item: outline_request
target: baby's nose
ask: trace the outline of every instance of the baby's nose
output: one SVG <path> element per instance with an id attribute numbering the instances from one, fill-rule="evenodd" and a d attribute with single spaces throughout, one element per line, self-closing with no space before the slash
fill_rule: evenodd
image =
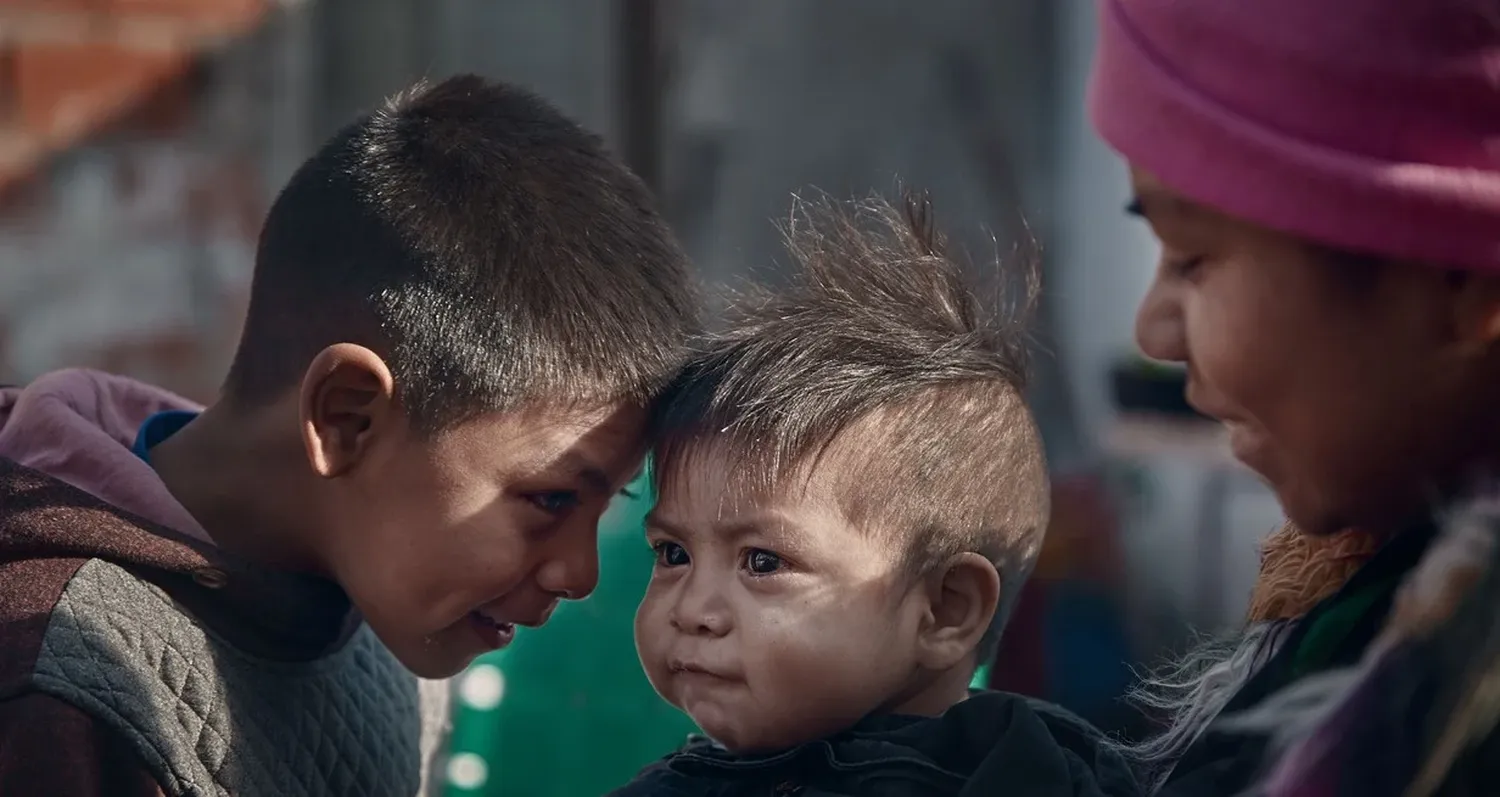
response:
<path id="1" fill-rule="evenodd" d="M 727 614 L 720 611 L 698 609 L 694 610 L 683 606 L 680 601 L 669 614 L 669 621 L 674 629 L 681 633 L 692 635 L 723 636 L 728 632 L 730 625 Z"/>

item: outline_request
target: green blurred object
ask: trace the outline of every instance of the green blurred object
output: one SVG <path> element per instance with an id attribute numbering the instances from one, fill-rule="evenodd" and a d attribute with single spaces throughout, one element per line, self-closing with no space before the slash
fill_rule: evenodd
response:
<path id="1" fill-rule="evenodd" d="M 989 688 L 990 679 L 992 667 L 989 663 L 985 663 L 978 666 L 971 680 L 970 688 L 983 690 Z"/>
<path id="2" fill-rule="evenodd" d="M 680 747 L 696 729 L 690 719 L 659 698 L 647 680 L 638 661 L 633 638 L 633 616 L 649 582 L 654 556 L 644 541 L 644 519 L 653 502 L 648 478 L 644 475 L 617 498 L 600 523 L 601 578 L 597 590 L 588 600 L 562 604 L 544 629 L 524 629 L 509 648 L 481 658 L 455 683 L 454 727 L 445 794 L 450 797 L 596 797 L 630 780 L 642 767 Z"/>

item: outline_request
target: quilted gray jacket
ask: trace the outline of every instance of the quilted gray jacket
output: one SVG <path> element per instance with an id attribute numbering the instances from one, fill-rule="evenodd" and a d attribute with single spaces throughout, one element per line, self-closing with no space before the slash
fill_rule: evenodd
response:
<path id="1" fill-rule="evenodd" d="M 39 472 L 0 459 L 0 795 L 234 795 L 408 797 L 418 793 L 436 734 L 423 738 L 420 687 L 359 620 L 339 588 L 325 581 L 262 569 L 130 515 Z M 441 704 L 426 711 L 430 732 L 445 718 Z M 425 689 L 443 699 L 444 688 Z"/>

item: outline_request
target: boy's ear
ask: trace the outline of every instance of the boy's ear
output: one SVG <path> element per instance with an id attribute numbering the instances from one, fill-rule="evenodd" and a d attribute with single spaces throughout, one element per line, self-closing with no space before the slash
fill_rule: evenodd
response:
<path id="1" fill-rule="evenodd" d="M 997 609 L 1000 593 L 1000 577 L 994 564 L 978 553 L 962 553 L 930 576 L 927 585 L 930 609 L 919 639 L 919 663 L 928 670 L 946 670 L 958 665 L 975 651 L 988 629 Z"/>
<path id="2" fill-rule="evenodd" d="M 396 423 L 405 422 L 396 405 L 393 376 L 383 359 L 367 348 L 342 342 L 322 350 L 313 360 L 303 378 L 299 398 L 299 421 L 309 461 L 318 475 L 328 478 L 344 475 L 354 469 L 367 454 L 377 436 L 390 433 Z"/>

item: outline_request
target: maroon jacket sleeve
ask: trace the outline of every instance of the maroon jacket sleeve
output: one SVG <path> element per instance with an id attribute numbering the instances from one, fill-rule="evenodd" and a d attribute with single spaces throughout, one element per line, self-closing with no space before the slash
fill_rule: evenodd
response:
<path id="1" fill-rule="evenodd" d="M 0 701 L 0 796 L 43 795 L 62 797 L 164 797 L 164 792 L 124 741 L 83 711 L 48 695 L 27 693 Z"/>

